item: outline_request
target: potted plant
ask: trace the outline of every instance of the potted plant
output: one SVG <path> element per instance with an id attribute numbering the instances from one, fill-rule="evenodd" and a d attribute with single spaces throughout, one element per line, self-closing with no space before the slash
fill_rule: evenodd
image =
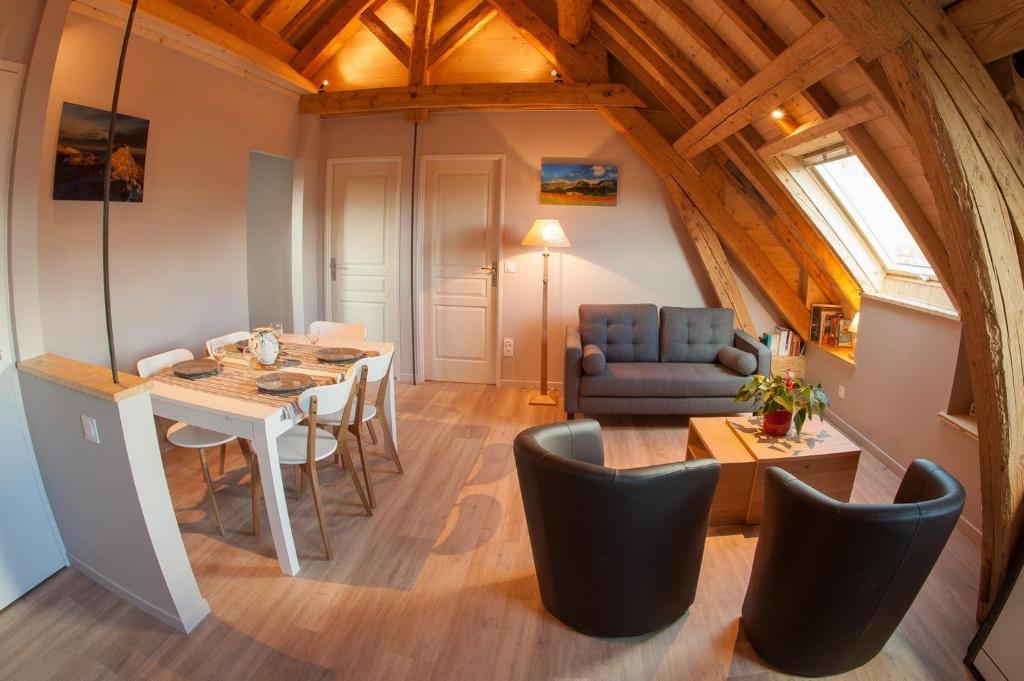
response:
<path id="1" fill-rule="evenodd" d="M 830 406 L 829 401 L 820 384 L 813 387 L 793 378 L 792 371 L 787 371 L 787 377 L 776 376 L 769 378 L 760 375 L 756 375 L 740 389 L 736 397 L 737 402 L 754 401 L 754 414 L 763 417 L 763 427 L 766 434 L 774 436 L 783 436 L 788 433 L 791 425 L 795 424 L 798 439 L 806 421 L 816 413 L 823 420 L 826 407 Z"/>

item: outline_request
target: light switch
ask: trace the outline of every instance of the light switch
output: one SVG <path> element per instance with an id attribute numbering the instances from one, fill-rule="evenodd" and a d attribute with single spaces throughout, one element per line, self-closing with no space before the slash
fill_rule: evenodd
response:
<path id="1" fill-rule="evenodd" d="M 514 261 L 504 261 L 504 273 L 516 273 L 517 269 L 516 262 Z"/>
<path id="2" fill-rule="evenodd" d="M 87 440 L 96 444 L 100 444 L 100 436 L 98 430 L 98 426 L 95 418 L 83 414 L 81 417 L 83 432 L 84 436 Z"/>

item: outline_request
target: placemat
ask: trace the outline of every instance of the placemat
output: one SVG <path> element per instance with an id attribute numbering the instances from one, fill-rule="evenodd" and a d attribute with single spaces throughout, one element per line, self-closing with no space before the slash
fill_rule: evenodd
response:
<path id="1" fill-rule="evenodd" d="M 221 374 L 204 378 L 191 379 L 175 376 L 172 370 L 168 369 L 152 377 L 152 380 L 217 395 L 278 407 L 288 408 L 293 416 L 298 413 L 298 395 L 284 396 L 277 396 L 259 391 L 254 382 L 255 377 L 262 373 L 245 367 L 223 364 Z M 337 381 L 329 377 L 310 375 L 316 386 L 331 385 Z"/>

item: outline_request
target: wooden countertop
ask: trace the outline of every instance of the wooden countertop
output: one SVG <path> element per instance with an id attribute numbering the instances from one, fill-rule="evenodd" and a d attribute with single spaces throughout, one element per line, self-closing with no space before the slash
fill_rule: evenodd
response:
<path id="1" fill-rule="evenodd" d="M 136 375 L 119 372 L 120 385 L 114 384 L 111 379 L 111 373 L 109 368 L 82 362 L 58 355 L 47 353 L 30 359 L 18 362 L 17 367 L 20 372 L 60 385 L 72 390 L 110 401 L 116 402 L 150 390 L 152 386 L 151 382 Z"/>

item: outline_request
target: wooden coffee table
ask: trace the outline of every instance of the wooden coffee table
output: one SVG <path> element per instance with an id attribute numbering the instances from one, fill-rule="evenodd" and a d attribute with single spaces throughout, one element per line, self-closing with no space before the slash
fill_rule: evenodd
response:
<path id="1" fill-rule="evenodd" d="M 716 458 L 721 464 L 721 475 L 711 509 L 710 525 L 757 524 L 761 521 L 764 492 L 764 471 L 769 467 L 780 467 L 821 492 L 839 501 L 849 501 L 852 491 L 861 450 L 827 421 L 814 420 L 805 424 L 799 441 L 792 432 L 784 438 L 766 436 L 761 429 L 760 418 L 748 416 L 690 418 L 686 459 Z"/>

